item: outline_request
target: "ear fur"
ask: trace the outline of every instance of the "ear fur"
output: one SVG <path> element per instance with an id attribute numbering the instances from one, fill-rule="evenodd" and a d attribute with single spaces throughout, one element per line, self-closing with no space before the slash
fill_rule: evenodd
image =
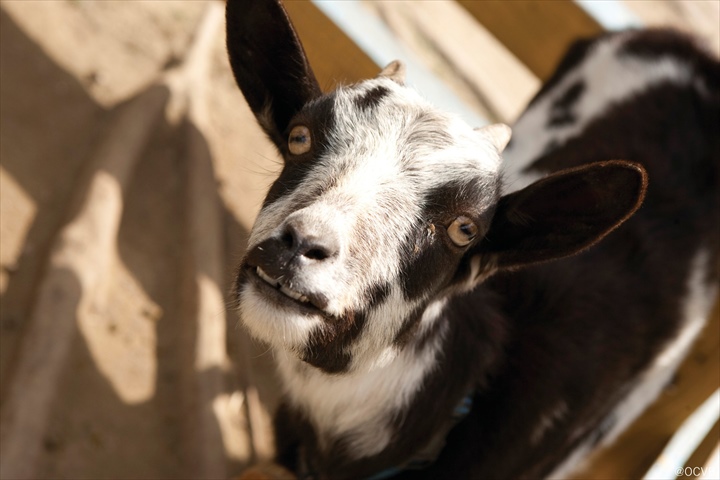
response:
<path id="1" fill-rule="evenodd" d="M 399 60 L 395 60 L 390 63 L 379 73 L 378 77 L 383 77 L 388 78 L 394 81 L 400 85 L 404 85 L 406 76 L 406 69 L 404 64 Z"/>
<path id="2" fill-rule="evenodd" d="M 226 7 L 227 48 L 231 67 L 237 83 L 260 124 L 271 139 L 279 146 L 285 143 L 284 133 L 292 117 L 309 101 L 321 95 L 321 91 L 296 32 L 280 0 L 228 0 Z"/>
<path id="3" fill-rule="evenodd" d="M 486 262 L 498 269 L 515 267 L 542 262 L 573 255 L 595 244 L 630 217 L 641 205 L 647 186 L 647 176 L 645 170 L 638 164 L 620 161 L 611 161 L 591 164 L 554 173 L 521 190 L 502 197 L 499 202 L 487 236 L 476 246 L 476 251 L 486 257 Z"/>
<path id="4" fill-rule="evenodd" d="M 502 153 L 511 139 L 512 131 L 510 127 L 501 123 L 498 123 L 476 128 L 475 131 L 488 138 L 497 149 L 498 153 Z"/>

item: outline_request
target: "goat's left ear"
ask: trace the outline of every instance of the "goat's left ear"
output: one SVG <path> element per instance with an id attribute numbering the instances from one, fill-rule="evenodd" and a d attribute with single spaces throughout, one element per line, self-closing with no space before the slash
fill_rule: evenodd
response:
<path id="1" fill-rule="evenodd" d="M 280 0 L 228 0 L 226 6 L 226 39 L 230 65 L 238 85 L 262 128 L 281 151 L 287 143 L 284 133 L 291 119 L 305 104 L 321 95 L 321 91 L 298 36 Z"/>
<path id="2" fill-rule="evenodd" d="M 491 266 L 498 269 L 510 268 L 547 261 L 575 254 L 596 243 L 626 220 L 638 209 L 644 198 L 647 185 L 647 176 L 641 165 L 619 161 L 611 161 L 591 164 L 554 173 L 519 191 L 506 195 L 500 199 L 488 233 L 476 248 Z"/>

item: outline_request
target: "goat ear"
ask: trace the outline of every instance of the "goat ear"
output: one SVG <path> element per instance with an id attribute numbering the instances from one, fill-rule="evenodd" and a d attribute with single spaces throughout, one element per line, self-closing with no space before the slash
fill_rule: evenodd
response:
<path id="1" fill-rule="evenodd" d="M 612 161 L 592 164 L 555 173 L 521 190 L 505 196 L 500 199 L 488 233 L 477 247 L 492 267 L 502 269 L 542 262 L 575 254 L 595 244 L 630 217 L 639 207 L 644 197 L 647 184 L 647 176 L 642 166 L 628 162 Z"/>
<path id="2" fill-rule="evenodd" d="M 489 139 L 495 147 L 499 153 L 502 153 L 510 141 L 512 135 L 512 131 L 510 127 L 501 123 L 495 123 L 497 124 L 492 124 L 481 127 L 475 128 L 475 131 Z"/>
<path id="3" fill-rule="evenodd" d="M 378 75 L 378 77 L 384 77 L 394 81 L 400 85 L 404 85 L 406 76 L 406 69 L 404 64 L 399 60 L 394 60 L 385 67 Z"/>
<path id="4" fill-rule="evenodd" d="M 226 7 L 226 38 L 230 64 L 237 83 L 261 126 L 279 148 L 285 141 L 283 135 L 292 117 L 309 101 L 321 95 L 321 91 L 299 39 L 284 8 L 279 0 L 228 0 Z"/>

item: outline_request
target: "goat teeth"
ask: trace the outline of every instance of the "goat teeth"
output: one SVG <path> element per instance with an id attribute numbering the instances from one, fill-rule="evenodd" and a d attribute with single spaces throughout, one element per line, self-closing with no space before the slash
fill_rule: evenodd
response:
<path id="1" fill-rule="evenodd" d="M 308 301 L 307 297 L 299 293 L 289 289 L 284 286 L 281 286 L 280 291 L 287 296 L 295 300 L 300 301 L 304 303 L 308 302 Z"/>
<path id="2" fill-rule="evenodd" d="M 280 281 L 271 277 L 259 267 L 256 267 L 256 272 L 259 277 L 274 288 L 278 288 L 282 293 L 291 298 L 295 300 L 299 301 L 303 303 L 309 303 L 308 297 L 304 295 L 294 291 L 281 284 Z"/>
<path id="3" fill-rule="evenodd" d="M 272 278 L 267 274 L 259 267 L 256 267 L 256 272 L 259 277 L 267 283 L 274 287 L 278 287 L 279 281 Z"/>

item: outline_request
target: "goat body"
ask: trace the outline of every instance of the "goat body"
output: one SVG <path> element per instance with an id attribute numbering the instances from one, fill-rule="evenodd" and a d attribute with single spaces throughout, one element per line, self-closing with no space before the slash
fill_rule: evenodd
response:
<path id="1" fill-rule="evenodd" d="M 227 8 L 228 51 L 236 79 L 258 121 L 285 159 L 284 169 L 271 188 L 254 227 L 236 283 L 241 313 L 248 331 L 274 348 L 286 395 L 275 422 L 279 462 L 301 475 L 319 478 L 364 478 L 393 473 L 398 478 L 533 478 L 564 475 L 597 444 L 609 442 L 657 396 L 704 325 L 717 288 L 719 179 L 720 64 L 680 34 L 658 30 L 619 33 L 577 43 L 516 124 L 510 146 L 507 126 L 493 125 L 474 130 L 453 116 L 440 112 L 403 84 L 402 65 L 392 63 L 376 78 L 322 94 L 286 13 L 278 1 L 229 1 Z M 460 421 L 453 414 L 470 399 L 473 405 Z"/>

